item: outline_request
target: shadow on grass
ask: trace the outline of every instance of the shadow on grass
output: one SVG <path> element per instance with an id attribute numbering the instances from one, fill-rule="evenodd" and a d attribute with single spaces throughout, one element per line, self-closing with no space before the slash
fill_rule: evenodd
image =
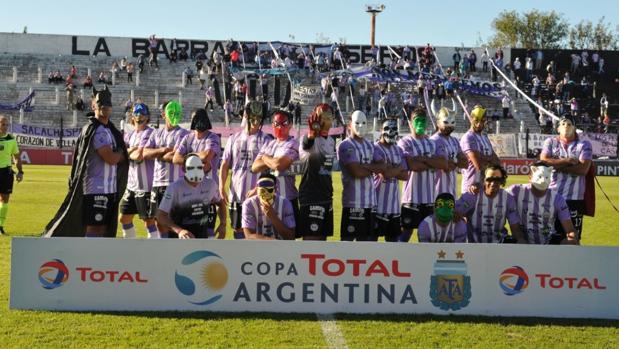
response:
<path id="1" fill-rule="evenodd" d="M 371 321 L 399 323 L 414 323 L 447 322 L 457 324 L 488 324 L 534 326 L 542 325 L 547 326 L 565 326 L 619 328 L 619 320 L 597 319 L 572 319 L 529 317 L 509 317 L 442 315 L 418 314 L 336 314 L 334 319 L 346 321 Z M 297 321 L 315 321 L 317 318 L 315 313 L 281 313 L 255 312 L 189 312 L 167 311 L 139 312 L 109 312 L 59 312 L 61 313 L 120 316 L 157 318 L 164 319 L 193 319 L 216 320 L 233 320 L 237 319 L 258 320 Z"/>

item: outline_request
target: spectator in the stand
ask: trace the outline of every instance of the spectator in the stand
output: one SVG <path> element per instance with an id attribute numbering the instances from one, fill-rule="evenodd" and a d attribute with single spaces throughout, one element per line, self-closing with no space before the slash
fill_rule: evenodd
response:
<path id="1" fill-rule="evenodd" d="M 117 75 L 120 70 L 119 66 L 117 62 L 118 61 L 113 61 L 112 66 L 112 68 L 110 70 L 112 78 L 112 82 L 113 81 L 115 76 L 117 76 Z"/>
<path id="2" fill-rule="evenodd" d="M 531 78 L 533 74 L 533 70 L 534 66 L 531 57 L 527 57 L 525 63 L 525 82 L 527 82 L 531 81 Z"/>
<path id="3" fill-rule="evenodd" d="M 193 72 L 192 70 L 188 65 L 183 71 L 185 75 L 187 83 L 190 85 L 192 85 Z"/>
<path id="4" fill-rule="evenodd" d="M 156 66 L 154 67 L 158 70 L 159 69 L 158 60 L 158 40 L 155 35 L 153 35 L 149 37 L 149 47 L 148 45 L 149 53 L 149 66 L 151 67 Z"/>
<path id="5" fill-rule="evenodd" d="M 67 97 L 67 109 L 68 111 L 72 111 L 74 107 L 74 86 L 72 83 L 68 83 L 65 89 Z"/>
<path id="6" fill-rule="evenodd" d="M 77 74 L 77 68 L 73 65 L 72 64 L 69 75 L 73 80 L 73 78 L 77 78 L 78 77 Z"/>
<path id="7" fill-rule="evenodd" d="M 77 96 L 75 104 L 75 108 L 76 110 L 81 112 L 84 111 L 85 106 L 84 103 L 83 99 L 79 96 Z"/>
<path id="8" fill-rule="evenodd" d="M 489 58 L 485 50 L 484 51 L 481 57 L 482 67 L 482 71 L 484 72 L 488 72 L 488 58 Z"/>
<path id="9" fill-rule="evenodd" d="M 574 97 L 570 99 L 570 108 L 571 114 L 573 118 L 577 117 L 579 112 L 579 107 L 578 100 Z"/>
<path id="10" fill-rule="evenodd" d="M 501 103 L 502 105 L 503 119 L 507 119 L 509 117 L 509 113 L 511 101 L 511 99 L 507 93 L 502 97 Z"/>
<path id="11" fill-rule="evenodd" d="M 543 58 L 544 56 L 542 51 L 540 50 L 542 49 L 538 49 L 535 54 L 535 69 L 536 71 L 540 71 L 542 66 Z"/>
<path id="12" fill-rule="evenodd" d="M 127 68 L 126 66 L 127 76 L 127 82 L 133 82 L 133 73 L 135 68 L 133 63 L 128 63 Z"/>
<path id="13" fill-rule="evenodd" d="M 107 82 L 107 74 L 106 76 L 105 72 L 101 71 L 98 78 L 98 83 L 102 83 L 106 84 Z"/>
<path id="14" fill-rule="evenodd" d="M 83 87 L 86 88 L 91 88 L 93 85 L 92 79 L 90 75 L 87 75 L 84 79 L 83 83 Z"/>
<path id="15" fill-rule="evenodd" d="M 124 71 L 126 71 L 129 63 L 127 58 L 126 56 L 122 58 L 120 62 L 120 69 Z"/>
<path id="16" fill-rule="evenodd" d="M 51 70 L 48 75 L 48 83 L 50 84 L 55 82 L 54 79 L 54 74 Z"/>
<path id="17" fill-rule="evenodd" d="M 213 103 L 215 98 L 215 94 L 212 86 L 209 86 L 206 91 L 205 94 L 205 104 L 204 108 L 205 110 L 208 109 L 212 112 L 214 107 L 213 108 L 214 103 Z"/>
<path id="18" fill-rule="evenodd" d="M 513 63 L 513 70 L 516 77 L 522 77 L 522 72 L 521 67 L 522 69 L 522 64 L 519 57 L 516 57 Z"/>
<path id="19" fill-rule="evenodd" d="M 571 61 L 571 65 L 570 72 L 575 73 L 578 71 L 581 62 L 581 58 L 580 56 L 576 54 L 572 54 L 571 56 L 572 60 Z"/>
<path id="20" fill-rule="evenodd" d="M 139 71 L 139 73 L 142 73 L 144 68 L 145 59 L 143 54 L 139 54 L 137 58 L 137 62 Z"/>
<path id="21" fill-rule="evenodd" d="M 203 67 L 199 70 L 198 77 L 200 84 L 200 90 L 204 90 L 205 83 L 208 76 L 207 68 L 205 66 L 201 66 Z"/>
<path id="22" fill-rule="evenodd" d="M 599 62 L 600 56 L 598 52 L 596 50 L 592 55 L 591 59 L 592 61 L 592 66 L 593 72 L 596 72 L 596 74 L 599 70 Z"/>
<path id="23" fill-rule="evenodd" d="M 453 67 L 454 71 L 458 72 L 460 68 L 461 54 L 460 56 L 459 48 L 455 47 L 457 48 L 454 48 L 455 51 L 452 56 L 453 63 Z"/>
<path id="24" fill-rule="evenodd" d="M 183 47 L 180 52 L 179 55 L 179 60 L 181 61 L 185 61 L 189 58 L 185 47 Z"/>
<path id="25" fill-rule="evenodd" d="M 609 105 L 607 94 L 604 91 L 600 100 L 600 116 L 604 116 L 603 117 L 607 115 L 607 113 Z"/>
<path id="26" fill-rule="evenodd" d="M 469 54 L 469 67 L 471 72 L 476 72 L 476 66 L 477 58 L 476 54 L 472 48 Z"/>

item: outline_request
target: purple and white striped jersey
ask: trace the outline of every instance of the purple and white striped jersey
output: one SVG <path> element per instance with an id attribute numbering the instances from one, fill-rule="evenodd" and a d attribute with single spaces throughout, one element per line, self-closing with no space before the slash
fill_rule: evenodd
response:
<path id="1" fill-rule="evenodd" d="M 381 214 L 401 214 L 401 205 L 399 184 L 399 180 L 395 178 L 384 179 L 380 176 L 374 173 L 373 178 L 373 183 L 377 200 L 376 213 Z M 397 145 L 385 145 L 377 141 L 374 143 L 375 151 L 380 153 L 386 164 L 391 167 L 398 167 L 407 168 L 402 151 Z"/>
<path id="2" fill-rule="evenodd" d="M 203 138 L 198 138 L 196 132 L 190 131 L 177 145 L 176 143 L 175 151 L 184 156 L 189 153 L 196 152 L 213 151 L 214 155 L 210 163 L 211 169 L 206 177 L 211 179 L 218 185 L 219 181 L 218 174 L 221 156 L 221 152 L 220 137 L 216 134 L 212 132 L 208 132 Z"/>
<path id="3" fill-rule="evenodd" d="M 469 129 L 462 137 L 460 141 L 461 149 L 465 154 L 472 151 L 476 151 L 481 155 L 490 156 L 493 152 L 492 145 L 487 135 L 477 133 Z M 481 181 L 481 174 L 475 168 L 472 161 L 469 158 L 468 163 L 468 167 L 462 170 L 462 181 L 461 192 L 467 192 L 469 187 L 473 184 L 479 184 Z"/>
<path id="4" fill-rule="evenodd" d="M 564 144 L 556 137 L 545 139 L 541 154 L 555 159 L 568 158 L 574 158 L 583 161 L 592 159 L 592 144 L 587 140 L 580 140 L 576 139 L 568 144 Z M 583 200 L 585 189 L 585 175 L 577 175 L 560 172 L 553 169 L 550 188 L 557 191 L 567 200 Z"/>
<path id="5" fill-rule="evenodd" d="M 564 198 L 557 192 L 553 190 L 546 190 L 545 196 L 539 197 L 535 196 L 531 190 L 531 184 L 517 184 L 509 187 L 507 190 L 515 199 L 520 219 L 521 228 L 527 241 L 536 244 L 548 244 L 551 235 L 555 233 L 555 229 L 554 225 L 557 217 L 561 221 L 567 220 L 571 219 L 570 213 Z"/>
<path id="6" fill-rule="evenodd" d="M 103 125 L 99 125 L 92 136 L 90 149 L 87 155 L 86 166 L 86 170 L 83 179 L 83 194 L 109 194 L 116 193 L 117 189 L 117 165 L 111 165 L 105 162 L 97 152 L 97 150 L 107 145 L 113 149 L 116 149 L 116 142 L 114 137 L 110 130 Z"/>
<path id="7" fill-rule="evenodd" d="M 402 203 L 425 204 L 433 204 L 436 196 L 435 190 L 436 170 L 434 169 L 427 170 L 418 172 L 414 171 L 410 171 L 410 175 L 403 188 Z M 399 140 L 398 145 L 402 150 L 405 157 L 414 157 L 418 156 L 431 157 L 445 157 L 445 150 L 442 142 L 436 142 L 427 137 L 416 139 L 409 135 Z"/>
<path id="8" fill-rule="evenodd" d="M 244 131 L 240 131 L 230 136 L 227 140 L 223 155 L 223 159 L 228 165 L 232 173 L 229 197 L 229 201 L 241 203 L 245 200 L 248 191 L 254 188 L 260 173 L 255 174 L 251 172 L 251 167 L 261 148 L 272 139 L 272 136 L 261 131 L 251 135 Z"/>
<path id="9" fill-rule="evenodd" d="M 499 189 L 499 191 L 494 198 L 490 198 L 482 192 L 476 195 L 469 193 L 463 193 L 456 203 L 455 208 L 458 213 L 467 217 L 468 238 L 468 242 L 483 243 L 498 243 L 507 235 L 507 231 L 505 227 L 506 220 L 511 224 L 520 224 L 520 220 L 514 198 L 503 189 Z"/>
<path id="10" fill-rule="evenodd" d="M 262 211 L 261 206 L 260 199 L 257 195 L 249 198 L 243 202 L 242 211 L 242 228 L 247 228 L 258 234 L 269 237 L 273 237 L 277 239 L 283 239 L 275 230 L 271 222 Z M 294 229 L 296 225 L 293 208 L 291 202 L 283 197 L 276 194 L 272 206 L 273 208 L 284 225 L 289 228 Z"/>
<path id="11" fill-rule="evenodd" d="M 270 156 L 275 158 L 286 157 L 290 158 L 293 162 L 299 159 L 299 145 L 298 140 L 291 136 L 287 140 L 281 141 L 274 139 L 263 146 L 258 155 L 257 159 L 261 158 L 264 155 Z M 298 198 L 298 191 L 295 185 L 295 175 L 288 170 L 284 171 L 270 171 L 277 177 L 276 192 L 283 197 L 291 201 Z"/>
<path id="12" fill-rule="evenodd" d="M 376 197 L 374 188 L 372 174 L 364 178 L 355 178 L 347 170 L 345 165 L 352 163 L 367 164 L 374 162 L 378 162 L 383 160 L 379 152 L 374 147 L 370 141 L 363 139 L 359 142 L 350 136 L 341 142 L 337 150 L 337 156 L 342 171 L 341 178 L 343 186 L 342 201 L 342 206 L 346 208 L 372 208 L 376 206 Z"/>
<path id="13" fill-rule="evenodd" d="M 183 165 L 177 165 L 170 162 L 165 162 L 160 159 L 156 159 L 154 168 L 153 185 L 155 187 L 167 186 L 184 176 Z M 169 131 L 165 126 L 163 128 L 153 131 L 146 147 L 147 148 L 156 148 L 167 147 L 173 149 L 180 140 L 188 134 L 188 130 L 177 126 Z"/>
<path id="14" fill-rule="evenodd" d="M 152 186 L 154 166 L 154 160 L 144 160 L 139 162 L 130 160 L 128 174 L 127 189 L 131 191 L 147 192 L 151 190 Z M 124 140 L 128 148 L 144 148 L 147 144 L 153 130 L 153 129 L 147 126 L 144 130 L 140 131 L 134 129 L 124 135 Z"/>
<path id="15" fill-rule="evenodd" d="M 444 243 L 463 243 L 467 242 L 467 231 L 466 224 L 461 220 L 455 222 L 451 222 L 445 227 L 438 224 L 434 215 L 430 215 L 421 222 L 418 228 L 418 236 L 419 242 Z"/>
<path id="16" fill-rule="evenodd" d="M 448 192 L 456 197 L 456 170 L 450 171 L 438 169 L 436 171 L 436 184 L 435 189 L 437 194 Z M 462 153 L 459 141 L 455 137 L 449 136 L 445 137 L 438 132 L 429 138 L 438 142 L 442 141 L 446 156 L 450 163 L 457 162 L 458 154 Z"/>

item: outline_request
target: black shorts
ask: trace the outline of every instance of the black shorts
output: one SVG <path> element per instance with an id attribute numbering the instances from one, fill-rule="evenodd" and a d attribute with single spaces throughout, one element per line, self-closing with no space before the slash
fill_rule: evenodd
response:
<path id="1" fill-rule="evenodd" d="M 0 171 L 0 194 L 11 194 L 13 189 L 14 179 L 14 174 L 12 169 L 9 165 L 9 167 L 1 168 Z"/>
<path id="2" fill-rule="evenodd" d="M 302 236 L 299 233 L 298 224 L 300 218 L 299 205 L 299 201 L 297 197 L 296 199 L 290 200 L 293 210 L 294 217 L 295 221 L 295 238 L 298 238 Z"/>
<path id="3" fill-rule="evenodd" d="M 374 235 L 373 214 L 371 208 L 349 208 L 345 207 L 342 209 L 341 228 L 341 241 L 351 241 L 355 240 L 360 241 L 371 241 Z"/>
<path id="4" fill-rule="evenodd" d="M 309 204 L 307 205 L 301 205 L 299 211 L 299 219 L 296 223 L 296 235 L 301 237 L 310 236 L 315 237 L 313 236 L 322 237 L 333 236 L 334 225 L 333 222 L 333 204 Z"/>
<path id="5" fill-rule="evenodd" d="M 111 219 L 113 219 L 114 215 L 113 209 L 116 198 L 116 194 L 88 194 L 83 196 L 83 213 L 82 217 L 84 225 L 93 226 L 99 226 L 111 224 Z"/>
<path id="6" fill-rule="evenodd" d="M 578 240 L 581 240 L 583 221 L 583 217 L 585 210 L 585 200 L 566 200 L 566 203 L 570 212 L 571 220 Z M 560 244 L 561 241 L 566 238 L 566 234 L 561 223 L 558 217 L 555 221 L 555 229 L 556 233 L 550 238 L 549 244 Z"/>
<path id="7" fill-rule="evenodd" d="M 419 225 L 425 218 L 433 213 L 433 204 L 418 204 L 406 203 L 401 205 L 401 224 L 402 228 L 407 229 L 417 229 Z"/>
<path id="8" fill-rule="evenodd" d="M 159 205 L 164 195 L 167 188 L 167 186 L 161 186 L 159 187 L 153 187 L 151 191 L 150 197 L 149 214 L 151 217 L 155 217 Z"/>
<path id="9" fill-rule="evenodd" d="M 374 213 L 374 234 L 377 236 L 384 236 L 386 241 L 396 241 L 399 236 L 401 232 L 401 214 L 382 214 Z"/>
<path id="10" fill-rule="evenodd" d="M 242 223 L 242 203 L 238 202 L 231 202 L 228 207 L 231 227 L 235 230 L 241 229 Z"/>
<path id="11" fill-rule="evenodd" d="M 124 194 L 122 199 L 120 203 L 120 213 L 122 214 L 131 215 L 138 214 L 141 220 L 152 218 L 154 217 L 150 208 L 150 199 L 151 193 L 147 192 L 137 191 L 139 192 L 131 191 L 127 189 Z"/>

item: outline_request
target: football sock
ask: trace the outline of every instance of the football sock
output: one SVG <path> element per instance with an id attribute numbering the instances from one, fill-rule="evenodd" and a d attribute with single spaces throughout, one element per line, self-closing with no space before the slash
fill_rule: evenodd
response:
<path id="1" fill-rule="evenodd" d="M 0 227 L 3 227 L 7 216 L 8 209 L 9 203 L 0 202 Z"/>
<path id="2" fill-rule="evenodd" d="M 159 239 L 161 238 L 159 233 L 156 227 L 156 225 L 152 224 L 154 225 L 147 225 L 148 237 L 150 239 Z"/>
<path id="3" fill-rule="evenodd" d="M 136 238 L 136 232 L 133 223 L 129 223 L 127 224 L 122 224 L 123 239 L 124 238 Z"/>

